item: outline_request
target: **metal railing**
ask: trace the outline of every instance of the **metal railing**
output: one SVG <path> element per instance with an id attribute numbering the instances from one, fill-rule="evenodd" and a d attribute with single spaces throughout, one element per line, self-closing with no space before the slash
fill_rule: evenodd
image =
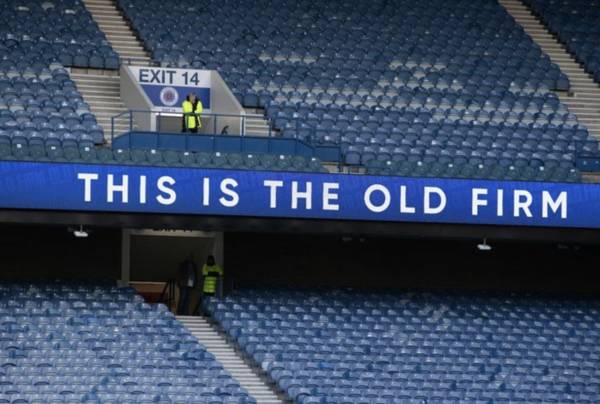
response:
<path id="1" fill-rule="evenodd" d="M 207 133 L 212 135 L 227 134 L 242 136 L 246 136 L 246 125 L 249 119 L 260 119 L 266 121 L 268 129 L 268 137 L 271 137 L 273 133 L 273 123 L 271 119 L 261 114 L 238 114 L 204 113 L 200 114 L 192 113 L 183 113 L 147 110 L 128 110 L 111 117 L 111 142 L 117 136 L 124 133 L 133 131 L 137 119 L 148 119 L 148 122 L 155 122 L 156 130 L 139 129 L 140 131 L 147 132 L 161 132 L 161 118 L 166 117 L 183 119 L 184 116 L 198 116 L 202 119 L 211 119 L 209 126 L 212 126 L 212 131 Z M 224 120 L 230 120 L 232 119 L 239 120 L 239 133 L 231 132 L 224 130 L 231 125 L 222 125 Z M 116 126 L 121 123 L 125 123 L 126 130 L 116 134 Z M 184 119 L 185 125 L 187 128 L 187 119 Z M 217 130 L 222 126 L 221 130 Z"/>
<path id="2" fill-rule="evenodd" d="M 171 279 L 166 282 L 164 286 L 160 297 L 158 303 L 162 303 L 171 309 L 174 305 L 175 299 L 175 293 L 176 281 L 173 279 Z"/>

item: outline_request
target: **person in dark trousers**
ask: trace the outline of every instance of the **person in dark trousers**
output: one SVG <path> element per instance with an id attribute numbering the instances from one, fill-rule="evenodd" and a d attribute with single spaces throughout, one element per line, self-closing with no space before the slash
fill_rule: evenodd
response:
<path id="1" fill-rule="evenodd" d="M 177 282 L 179 289 L 179 300 L 177 310 L 178 315 L 189 315 L 190 298 L 193 290 L 197 284 L 197 267 L 191 254 L 179 265 L 177 276 Z"/>

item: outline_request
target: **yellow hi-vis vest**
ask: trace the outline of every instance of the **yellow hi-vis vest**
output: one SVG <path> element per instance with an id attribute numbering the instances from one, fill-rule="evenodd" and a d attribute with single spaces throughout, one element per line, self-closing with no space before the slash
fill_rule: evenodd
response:
<path id="1" fill-rule="evenodd" d="M 203 292 L 213 294 L 216 292 L 217 282 L 219 276 L 223 277 L 223 269 L 219 265 L 209 266 L 205 264 L 202 269 L 202 274 L 204 279 L 203 286 Z"/>
<path id="2" fill-rule="evenodd" d="M 189 114 L 193 113 L 200 114 L 203 112 L 203 106 L 201 101 L 197 100 L 196 110 L 193 112 L 193 105 L 190 101 L 186 100 L 182 103 L 183 114 Z M 197 127 L 201 128 L 201 121 L 199 116 L 190 115 L 186 117 L 187 129 L 193 129 Z"/>

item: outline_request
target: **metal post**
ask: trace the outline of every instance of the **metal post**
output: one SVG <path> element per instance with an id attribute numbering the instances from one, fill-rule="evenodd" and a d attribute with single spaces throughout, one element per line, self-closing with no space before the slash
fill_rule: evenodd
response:
<path id="1" fill-rule="evenodd" d="M 218 116 L 215 114 L 213 117 L 213 134 L 217 135 L 216 134 L 217 129 L 217 122 Z"/>
<path id="2" fill-rule="evenodd" d="M 130 279 L 130 243 L 131 235 L 129 229 L 122 229 L 121 234 L 121 272 L 120 281 L 122 285 L 129 285 Z"/>
<path id="3" fill-rule="evenodd" d="M 272 135 L 272 128 L 273 124 L 271 119 L 269 118 L 267 122 L 268 122 L 268 134 L 270 138 Z"/>
<path id="4" fill-rule="evenodd" d="M 130 109 L 129 114 L 129 131 L 131 132 L 133 128 L 133 113 Z"/>
<path id="5" fill-rule="evenodd" d="M 115 125 L 114 121 L 115 117 L 111 117 L 111 145 L 114 141 L 114 133 Z"/>

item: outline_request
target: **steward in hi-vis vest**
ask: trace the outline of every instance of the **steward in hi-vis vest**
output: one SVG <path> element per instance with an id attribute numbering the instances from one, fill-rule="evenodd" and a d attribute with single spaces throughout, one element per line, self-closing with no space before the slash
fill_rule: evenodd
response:
<path id="1" fill-rule="evenodd" d="M 201 101 L 196 97 L 195 93 L 190 93 L 182 104 L 183 113 L 182 126 L 182 132 L 188 132 L 197 133 L 199 128 L 201 128 L 201 122 L 200 115 L 203 111 L 203 106 Z"/>
<path id="2" fill-rule="evenodd" d="M 203 294 L 214 295 L 217 293 L 217 286 L 219 279 L 223 277 L 223 270 L 220 266 L 216 264 L 213 255 L 207 257 L 206 264 L 202 267 L 203 285 Z"/>

